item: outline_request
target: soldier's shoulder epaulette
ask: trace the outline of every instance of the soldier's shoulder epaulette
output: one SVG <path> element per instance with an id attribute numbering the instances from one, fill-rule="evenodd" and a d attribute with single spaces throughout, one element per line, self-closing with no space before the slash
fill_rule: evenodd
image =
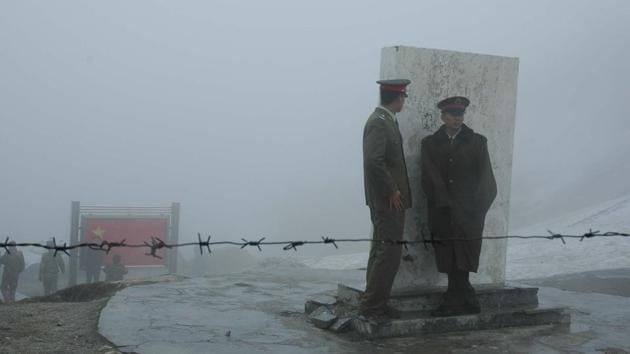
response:
<path id="1" fill-rule="evenodd" d="M 387 117 L 385 113 L 378 110 L 376 110 L 370 115 L 369 119 L 374 120 L 381 120 L 386 121 L 387 119 Z"/>
<path id="2" fill-rule="evenodd" d="M 375 113 L 371 114 L 368 120 L 368 124 L 373 124 L 380 125 L 388 121 L 385 115 L 378 112 L 373 112 Z"/>

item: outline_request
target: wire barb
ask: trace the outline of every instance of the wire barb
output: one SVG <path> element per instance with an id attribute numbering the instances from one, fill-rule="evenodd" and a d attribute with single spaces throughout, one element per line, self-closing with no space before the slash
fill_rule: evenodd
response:
<path id="1" fill-rule="evenodd" d="M 243 242 L 244 242 L 240 248 L 242 249 L 246 247 L 247 246 L 253 246 L 257 247 L 259 251 L 263 251 L 262 250 L 260 246 L 263 240 L 264 242 L 265 238 L 266 237 L 262 237 L 259 241 L 247 241 L 246 239 L 242 238 Z"/>
<path id="2" fill-rule="evenodd" d="M 598 235 L 599 231 L 594 231 L 591 229 L 589 229 L 589 232 L 585 233 L 580 239 L 579 241 L 581 242 L 585 239 L 583 238 L 589 238 L 597 236 L 597 233 Z"/>
<path id="3" fill-rule="evenodd" d="M 322 237 L 324 244 L 332 244 L 337 250 L 338 248 L 338 247 L 335 241 L 335 239 L 327 237 L 322 236 Z"/>
<path id="4" fill-rule="evenodd" d="M 56 240 L 54 236 L 52 239 L 53 244 L 53 248 L 55 251 L 53 255 L 53 257 L 56 257 L 58 252 L 61 251 L 65 253 L 65 254 L 69 256 L 71 255 L 67 252 L 68 248 L 66 243 L 63 244 L 63 246 L 57 246 Z"/>
<path id="5" fill-rule="evenodd" d="M 4 248 L 7 254 L 11 254 L 11 253 L 8 247 L 10 239 L 8 236 L 7 236 L 5 241 L 3 245 L 0 246 L 0 247 Z"/>
<path id="6" fill-rule="evenodd" d="M 287 245 L 283 247 L 283 250 L 288 250 L 292 249 L 295 251 L 297 251 L 297 247 L 300 246 L 302 246 L 306 243 L 302 241 L 292 241 Z"/>
<path id="7" fill-rule="evenodd" d="M 551 239 L 559 238 L 562 242 L 565 246 L 566 244 L 566 243 L 564 239 L 563 235 L 554 233 L 550 230 L 547 230 L 550 235 L 551 235 L 550 238 Z"/>
<path id="8" fill-rule="evenodd" d="M 211 254 L 212 253 L 210 247 L 210 245 L 211 235 L 208 235 L 207 239 L 205 242 L 201 240 L 201 234 L 199 233 L 197 233 L 198 238 L 198 242 L 200 253 L 202 256 L 203 254 L 203 249 L 204 245 L 206 247 L 209 254 Z"/>
<path id="9" fill-rule="evenodd" d="M 407 247 L 408 241 L 406 240 L 398 240 L 394 243 L 403 245 L 404 249 L 407 250 L 408 250 L 408 245 Z"/>
<path id="10" fill-rule="evenodd" d="M 162 259 L 162 257 L 156 254 L 157 251 L 163 248 L 168 248 L 168 249 L 172 248 L 172 246 L 165 244 L 160 238 L 151 236 L 151 244 L 144 242 L 145 245 L 150 248 L 150 252 L 149 253 L 145 253 L 145 255 L 151 256 L 155 258 Z"/>
<path id="11" fill-rule="evenodd" d="M 126 240 L 127 239 L 124 239 L 120 242 L 115 242 L 103 241 L 100 245 L 100 249 L 106 252 L 106 254 L 109 254 L 112 248 L 120 247 L 124 247 L 128 245 L 125 244 Z"/>

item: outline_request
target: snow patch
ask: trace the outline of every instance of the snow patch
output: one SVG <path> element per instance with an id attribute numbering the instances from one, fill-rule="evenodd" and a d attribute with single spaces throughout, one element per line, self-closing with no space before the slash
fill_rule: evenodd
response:
<path id="1" fill-rule="evenodd" d="M 581 242 L 577 239 L 566 239 L 566 246 L 558 239 L 553 240 L 535 239 L 512 239 L 508 240 L 506 275 L 507 280 L 535 278 L 594 270 L 622 268 L 630 267 L 630 237 L 602 237 L 587 239 Z M 605 232 L 609 231 L 630 232 L 630 194 L 619 198 L 611 200 L 589 207 L 570 212 L 562 216 L 512 231 L 510 235 L 549 235 L 547 229 L 556 233 L 582 235 L 590 230 Z M 318 257 L 295 257 L 296 261 L 305 266 L 317 269 L 356 269 L 365 268 L 367 264 L 368 252 Z"/>

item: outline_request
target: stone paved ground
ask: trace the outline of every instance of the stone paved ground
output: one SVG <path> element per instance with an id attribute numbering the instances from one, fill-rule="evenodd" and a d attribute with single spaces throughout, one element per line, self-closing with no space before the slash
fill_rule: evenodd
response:
<path id="1" fill-rule="evenodd" d="M 420 350 L 432 352 L 515 353 L 599 352 L 618 353 L 630 352 L 630 293 L 623 296 L 588 292 L 588 278 L 582 289 L 562 290 L 546 286 L 540 290 L 540 300 L 544 305 L 567 306 L 572 309 L 573 323 L 570 333 L 559 333 L 546 328 L 508 329 L 439 335 L 428 338 L 402 338 L 372 341 L 362 339 L 353 334 L 335 335 L 315 328 L 305 320 L 303 313 L 304 300 L 310 295 L 325 290 L 335 289 L 338 282 L 361 287 L 362 271 L 315 270 L 295 264 L 264 264 L 254 270 L 208 278 L 197 278 L 176 282 L 130 287 L 117 293 L 102 312 L 99 327 L 100 333 L 117 345 L 121 351 L 145 353 L 369 353 L 416 353 Z M 630 270 L 626 270 L 615 281 L 630 279 Z M 529 280 L 529 284 L 541 283 L 546 280 Z"/>

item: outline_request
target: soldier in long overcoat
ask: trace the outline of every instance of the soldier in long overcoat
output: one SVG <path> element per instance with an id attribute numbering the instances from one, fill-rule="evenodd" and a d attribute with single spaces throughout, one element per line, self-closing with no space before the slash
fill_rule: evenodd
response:
<path id="1" fill-rule="evenodd" d="M 481 248 L 481 239 L 486 215 L 497 193 L 497 189 L 487 147 L 486 137 L 475 132 L 463 123 L 465 110 L 470 102 L 466 97 L 456 96 L 442 100 L 438 104 L 444 124 L 433 134 L 423 139 L 421 149 L 421 179 L 422 187 L 428 201 L 428 222 L 432 237 L 436 242 L 434 246 L 438 271 L 448 275 L 448 289 L 441 304 L 434 312 L 434 316 L 446 316 L 464 313 L 478 313 L 480 309 L 474 289 L 469 281 L 469 273 L 478 271 Z"/>
<path id="2" fill-rule="evenodd" d="M 123 281 L 124 275 L 128 273 L 128 271 L 121 261 L 121 256 L 116 254 L 113 257 L 111 265 L 106 265 L 103 270 L 105 274 L 105 282 L 116 281 Z"/>
<path id="3" fill-rule="evenodd" d="M 2 279 L 0 284 L 0 288 L 5 302 L 14 302 L 20 273 L 24 270 L 25 266 L 24 256 L 23 256 L 22 252 L 17 250 L 15 241 L 11 241 L 6 252 L 0 259 L 0 266 L 4 266 L 3 271 Z"/>
<path id="4" fill-rule="evenodd" d="M 401 245 L 394 242 L 402 240 L 405 216 L 405 210 L 411 207 L 411 196 L 401 137 L 396 116 L 402 109 L 407 95 L 405 90 L 410 80 L 380 80 L 381 105 L 375 109 L 365 124 L 363 137 L 364 180 L 366 203 L 370 209 L 371 220 L 373 225 L 373 242 L 371 246 L 366 275 L 366 289 L 360 304 L 360 313 L 368 317 L 388 316 L 393 318 L 398 315 L 386 306 L 393 283 L 400 264 L 402 250 Z"/>
<path id="5" fill-rule="evenodd" d="M 54 255 L 54 249 L 50 249 L 42 255 L 39 270 L 39 274 L 38 278 L 43 284 L 44 290 L 44 294 L 47 295 L 51 294 L 57 291 L 58 285 L 58 276 L 59 272 L 64 273 L 65 271 L 65 264 L 60 254 Z M 54 245 L 51 241 L 47 242 L 47 246 L 51 247 Z"/>

